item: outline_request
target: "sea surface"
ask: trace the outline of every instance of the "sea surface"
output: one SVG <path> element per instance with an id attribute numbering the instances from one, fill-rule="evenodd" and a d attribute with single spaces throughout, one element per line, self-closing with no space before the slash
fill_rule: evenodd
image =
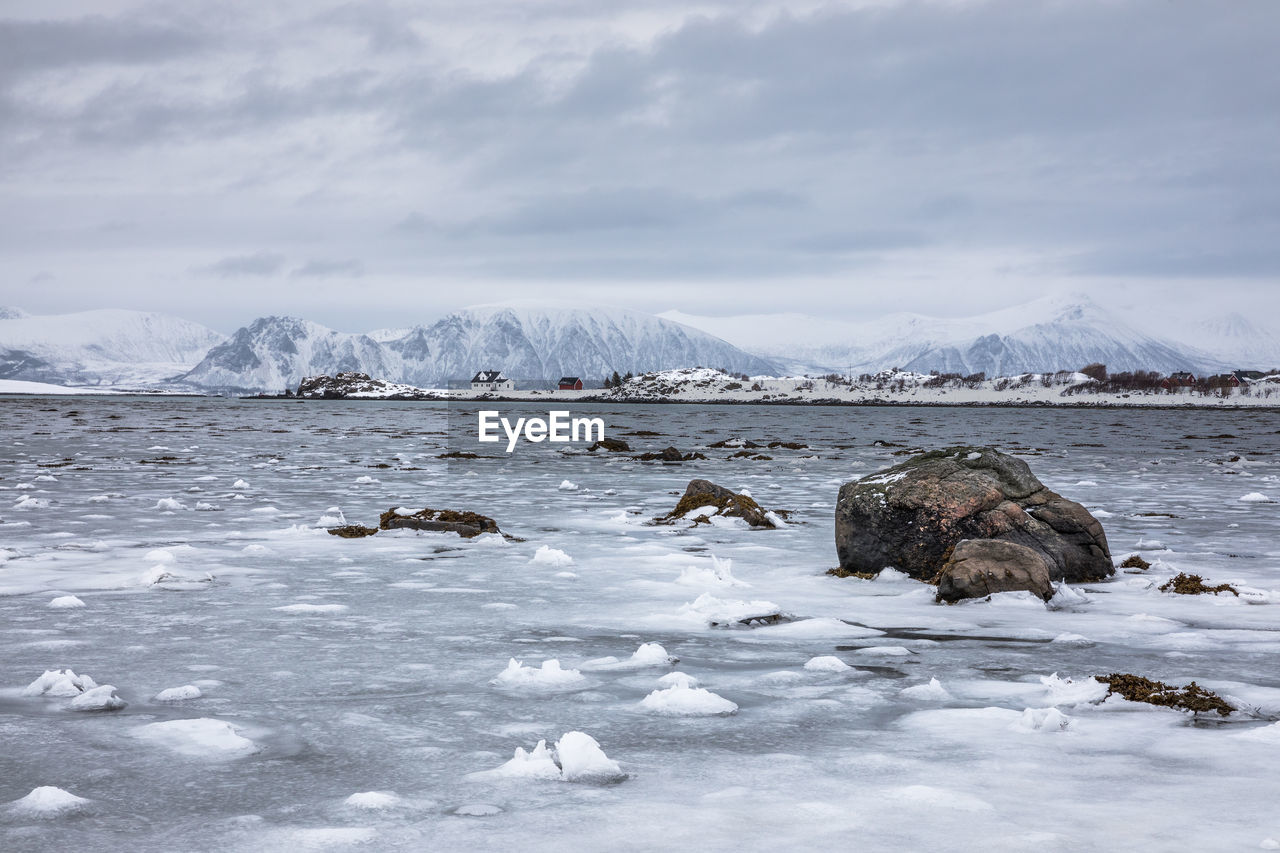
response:
<path id="1" fill-rule="evenodd" d="M 818 408 L 657 405 L 574 406 L 640 453 L 672 446 L 710 458 L 676 464 L 641 462 L 579 444 L 477 444 L 475 404 L 196 399 L 15 397 L 0 400 L 0 850 L 778 850 L 1257 850 L 1280 835 L 1280 418 L 1275 412 L 984 408 Z M 878 580 L 834 579 L 833 509 L 839 485 L 897 463 L 909 450 L 984 443 L 1023 457 L 1046 485 L 1084 504 L 1102 520 L 1116 561 L 1138 552 L 1152 568 L 1061 590 L 1049 606 L 1022 593 L 946 607 L 926 585 L 887 573 Z M 749 492 L 764 508 L 790 511 L 783 530 L 656 524 L 695 476 Z M 1107 698 L 1090 677 L 1115 671 L 1214 689 L 1243 711 L 1221 720 Z M 348 540 L 325 533 L 339 523 L 370 525 L 391 507 L 464 509 L 492 516 L 510 538 L 401 531 Z M 568 780 L 521 772 L 512 755 L 573 732 L 590 734 L 619 771 Z M 71 711 L 71 697 L 25 694 L 43 672 L 71 668 L 128 703 L 121 710 Z M 1235 587 L 1240 595 L 1178 596 L 1157 588 L 1180 570 Z M 806 445 L 756 450 L 772 459 L 737 459 L 711 443 L 733 439 Z M 40 786 L 53 786 L 88 802 L 23 799 Z M 785 622 L 737 627 L 734 614 L 780 613 Z M 545 406 L 499 404 L 505 417 L 547 416 Z M 199 697 L 161 702 L 161 690 L 191 686 Z"/>

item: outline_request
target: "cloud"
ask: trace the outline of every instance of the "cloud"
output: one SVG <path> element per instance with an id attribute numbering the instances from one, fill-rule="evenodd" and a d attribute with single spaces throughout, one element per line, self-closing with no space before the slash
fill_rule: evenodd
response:
<path id="1" fill-rule="evenodd" d="M 364 273 L 363 263 L 357 259 L 345 260 L 311 260 L 291 271 L 290 276 L 297 278 L 361 277 Z"/>
<path id="2" fill-rule="evenodd" d="M 231 278 L 253 276 L 273 276 L 279 273 L 287 262 L 283 255 L 270 252 L 259 252 L 251 254 L 225 257 L 201 269 L 202 272 L 224 278 Z"/>
<path id="3" fill-rule="evenodd" d="M 610 291 L 637 304 L 666 287 L 706 306 L 797 292 L 799 278 L 840 289 L 832 310 L 857 314 L 868 300 L 848 283 L 864 281 L 922 309 L 954 299 L 959 278 L 992 300 L 1059 278 L 1134 288 L 1157 276 L 1234 282 L 1235 294 L 1266 298 L 1265 279 L 1280 276 L 1275 103 L 1280 103 L 1280 5 L 1270 0 L 1236 0 L 1227 14 L 1209 4 L 1132 0 L 832 3 L 799 12 L 791 2 L 706 0 L 695 13 L 669 0 L 627 4 L 485 2 L 480 4 L 269 3 L 228 16 L 207 0 L 166 13 L 103 1 L 100 16 L 0 21 L 0 238 L 8 260 L 75 280 L 53 257 L 84 271 L 109 263 L 122 281 L 158 257 L 179 273 L 246 279 L 246 300 L 270 292 L 286 303 L 317 278 L 361 275 L 361 258 L 377 258 L 377 280 L 438 281 L 438 298 L 465 299 L 455 280 L 485 292 L 535 278 L 571 295 L 591 281 L 634 284 Z M 82 236 L 86 221 L 137 223 L 132 231 Z"/>

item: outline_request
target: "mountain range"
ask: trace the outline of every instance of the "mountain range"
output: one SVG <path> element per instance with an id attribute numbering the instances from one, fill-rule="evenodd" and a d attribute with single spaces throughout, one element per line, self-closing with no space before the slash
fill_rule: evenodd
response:
<path id="1" fill-rule="evenodd" d="M 34 316 L 12 307 L 0 309 L 0 379 L 15 379 L 65 385 L 155 386 L 186 372 L 212 348 L 225 340 L 225 336 L 196 323 L 163 314 L 113 309 L 93 310 L 67 314 Z"/>
<path id="2" fill-rule="evenodd" d="M 293 388 L 303 376 L 355 370 L 391 381 L 431 388 L 467 380 L 480 369 L 500 370 L 520 383 L 552 381 L 565 374 L 598 383 L 613 372 L 637 372 L 700 365 L 753 374 L 778 372 L 778 363 L 749 354 L 705 332 L 640 312 L 613 308 L 566 308 L 499 305 L 475 307 L 454 312 L 429 325 L 359 334 L 341 333 L 304 320 L 284 317 L 261 317 L 212 349 L 181 380 L 202 388 L 232 391 Z"/>
<path id="3" fill-rule="evenodd" d="M 1280 335 L 1237 314 L 1197 325 L 1188 332 L 1196 346 L 1146 332 L 1104 310 L 1084 294 L 1054 295 L 975 317 L 939 318 L 910 313 L 893 314 L 863 323 L 850 323 L 796 314 L 705 317 L 670 311 L 659 316 L 702 329 L 779 362 L 791 373 L 870 373 L 892 367 L 919 372 L 1006 375 L 1076 369 L 1094 361 L 1104 363 L 1112 372 L 1134 370 L 1217 372 L 1238 368 L 1268 368 L 1280 366 Z"/>
<path id="4" fill-rule="evenodd" d="M 708 317 L 670 311 L 657 316 L 619 308 L 516 304 L 480 306 L 453 312 L 429 324 L 351 334 L 293 317 L 261 317 L 227 337 L 198 324 L 166 315 L 120 310 L 103 310 L 35 317 L 15 308 L 0 308 L 0 377 L 68 385 L 152 387 L 236 393 L 293 389 L 304 376 L 353 371 L 420 387 L 442 387 L 467 379 L 480 369 L 501 370 L 522 384 L 545 382 L 563 375 L 581 376 L 589 387 L 610 374 L 696 366 L 717 367 L 746 374 L 871 373 L 890 367 L 991 376 L 1073 369 L 1098 360 L 1114 371 L 1140 369 L 1206 372 L 1280 366 L 1280 334 L 1239 314 L 1202 320 L 1187 332 L 1196 346 L 1140 330 L 1080 295 L 1051 297 L 971 318 L 938 318 L 906 313 L 853 323 L 795 314 Z"/>

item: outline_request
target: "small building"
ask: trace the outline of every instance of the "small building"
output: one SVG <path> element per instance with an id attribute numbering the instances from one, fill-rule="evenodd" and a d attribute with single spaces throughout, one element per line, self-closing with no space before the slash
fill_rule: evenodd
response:
<path id="1" fill-rule="evenodd" d="M 471 380 L 471 391 L 507 391 L 514 390 L 514 382 L 503 375 L 501 371 L 479 371 Z"/>
<path id="2" fill-rule="evenodd" d="M 1197 378 L 1190 372 L 1175 372 L 1161 382 L 1161 388 L 1165 390 L 1174 390 L 1194 386 Z"/>
<path id="3" fill-rule="evenodd" d="M 579 377 L 560 377 L 558 384 L 558 390 L 562 390 L 579 391 L 583 390 L 583 383 Z"/>
<path id="4" fill-rule="evenodd" d="M 1265 375 L 1262 371 L 1237 369 L 1230 374 L 1228 381 L 1232 387 L 1240 387 L 1262 379 Z"/>

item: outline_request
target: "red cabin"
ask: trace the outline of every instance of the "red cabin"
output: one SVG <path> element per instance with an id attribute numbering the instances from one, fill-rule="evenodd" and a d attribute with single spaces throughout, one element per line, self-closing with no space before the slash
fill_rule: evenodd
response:
<path id="1" fill-rule="evenodd" d="M 583 383 L 579 377 L 562 377 L 559 379 L 558 390 L 566 390 L 579 391 L 583 390 Z"/>

